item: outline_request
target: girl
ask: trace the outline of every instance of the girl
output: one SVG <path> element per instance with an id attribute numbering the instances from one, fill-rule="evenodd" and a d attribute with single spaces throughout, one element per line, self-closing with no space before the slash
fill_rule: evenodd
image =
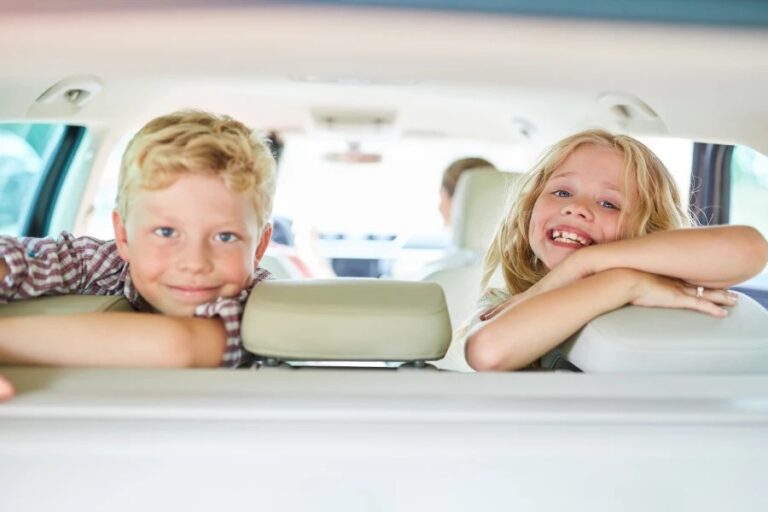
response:
<path id="1" fill-rule="evenodd" d="M 692 309 L 718 317 L 728 315 L 723 307 L 736 305 L 737 295 L 725 289 L 762 271 L 768 260 L 768 244 L 758 231 L 745 225 L 692 228 L 673 181 L 665 166 L 646 146 L 631 137 L 590 129 L 567 138 L 552 146 L 525 179 L 517 200 L 512 202 L 493 239 L 485 259 L 483 282 L 484 289 L 499 266 L 507 289 L 488 289 L 479 303 L 479 314 L 471 324 L 465 347 L 466 360 L 474 370 L 513 370 L 529 367 L 595 317 L 628 304 L 643 306 Z"/>

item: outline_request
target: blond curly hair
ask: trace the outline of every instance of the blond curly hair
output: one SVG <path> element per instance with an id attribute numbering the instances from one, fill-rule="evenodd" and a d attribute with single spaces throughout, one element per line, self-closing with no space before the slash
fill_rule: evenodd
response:
<path id="1" fill-rule="evenodd" d="M 155 190 L 170 186 L 181 174 L 190 173 L 220 176 L 228 187 L 235 192 L 248 192 L 255 207 L 260 228 L 265 226 L 271 214 L 274 191 L 275 161 L 268 146 L 243 124 L 230 117 L 201 111 L 178 111 L 152 120 L 139 130 L 129 143 L 122 157 L 116 202 L 117 211 L 124 219 L 127 215 L 133 194 L 140 188 Z"/>

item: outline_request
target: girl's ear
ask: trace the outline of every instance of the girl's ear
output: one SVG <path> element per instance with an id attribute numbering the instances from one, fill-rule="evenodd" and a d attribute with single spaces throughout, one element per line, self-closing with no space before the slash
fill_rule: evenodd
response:
<path id="1" fill-rule="evenodd" d="M 272 231 L 272 227 L 270 223 L 267 223 L 262 233 L 261 238 L 257 246 L 254 257 L 254 268 L 257 268 L 267 249 L 271 239 Z"/>
<path id="2" fill-rule="evenodd" d="M 123 219 L 117 210 L 113 210 L 112 215 L 112 221 L 115 240 L 118 252 L 122 259 L 127 262 L 129 261 L 129 254 L 127 233 Z"/>

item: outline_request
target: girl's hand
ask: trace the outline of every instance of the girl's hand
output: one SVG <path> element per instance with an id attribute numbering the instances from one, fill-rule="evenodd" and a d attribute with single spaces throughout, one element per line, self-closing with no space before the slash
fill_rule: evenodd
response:
<path id="1" fill-rule="evenodd" d="M 543 293 L 565 286 L 575 281 L 589 276 L 592 273 L 584 262 L 589 258 L 578 257 L 579 253 L 586 251 L 586 249 L 581 249 L 567 258 L 561 263 L 551 270 L 539 281 L 524 292 L 517 294 L 489 309 L 480 315 L 480 320 L 484 321 L 489 320 L 508 307 L 512 305 L 537 295 Z"/>
<path id="2" fill-rule="evenodd" d="M 508 307 L 526 298 L 526 292 L 514 295 L 502 302 L 492 307 L 484 312 L 480 314 L 479 318 L 481 321 L 485 321 L 489 320 Z"/>
<path id="3" fill-rule="evenodd" d="M 724 289 L 708 289 L 687 283 L 681 280 L 644 272 L 637 271 L 638 280 L 633 292 L 634 297 L 629 304 L 646 307 L 658 307 L 694 310 L 717 317 L 727 317 L 728 311 L 721 306 L 735 306 L 739 297 L 736 294 Z"/>

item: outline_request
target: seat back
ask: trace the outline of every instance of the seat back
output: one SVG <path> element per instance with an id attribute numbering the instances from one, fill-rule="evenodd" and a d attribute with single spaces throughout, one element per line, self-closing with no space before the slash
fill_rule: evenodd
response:
<path id="1" fill-rule="evenodd" d="M 445 257 L 428 265 L 421 280 L 439 284 L 444 290 L 452 324 L 455 328 L 468 319 L 473 312 L 481 291 L 480 286 L 483 258 L 495 230 L 501 219 L 509 189 L 521 175 L 517 173 L 509 173 L 483 168 L 466 171 L 460 177 L 454 194 L 451 221 L 453 248 Z"/>
<path id="2" fill-rule="evenodd" d="M 277 361 L 382 361 L 415 362 L 435 360 L 444 356 L 451 339 L 451 329 L 442 289 L 431 283 L 369 279 L 337 279 L 322 280 L 284 280 L 264 281 L 254 288 L 247 303 L 242 324 L 243 345 L 252 353 Z"/>

